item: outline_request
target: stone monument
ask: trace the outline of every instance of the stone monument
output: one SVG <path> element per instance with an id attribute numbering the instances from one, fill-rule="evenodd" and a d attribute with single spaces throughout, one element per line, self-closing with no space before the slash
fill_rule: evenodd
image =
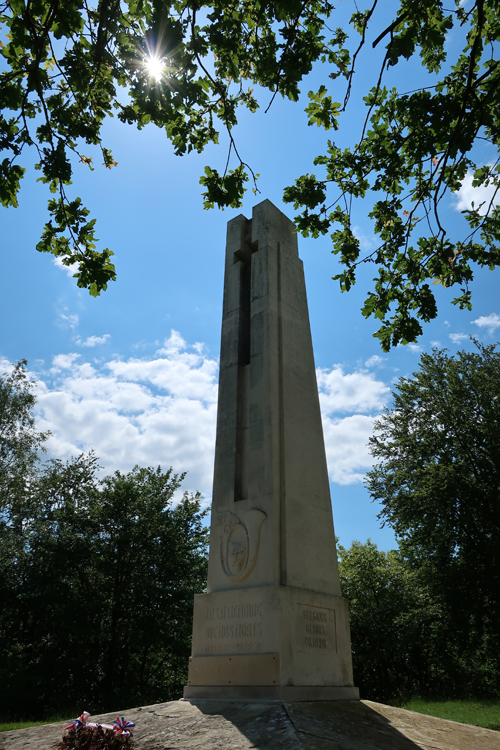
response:
<path id="1" fill-rule="evenodd" d="M 267 199 L 254 208 L 251 221 L 241 215 L 228 222 L 226 253 L 217 429 L 207 593 L 195 596 L 192 651 L 184 698 L 220 698 L 277 699 L 285 701 L 347 699 L 358 698 L 358 691 L 353 685 L 347 601 L 341 598 L 329 486 L 303 270 L 293 223 Z"/>

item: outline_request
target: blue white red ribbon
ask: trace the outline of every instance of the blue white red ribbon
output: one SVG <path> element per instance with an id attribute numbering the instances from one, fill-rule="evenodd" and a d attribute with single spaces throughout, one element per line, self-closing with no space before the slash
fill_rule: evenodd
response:
<path id="1" fill-rule="evenodd" d="M 132 733 L 135 723 L 128 721 L 123 717 L 118 717 L 113 723 L 113 730 L 115 733 L 119 733 L 124 736 L 128 736 Z"/>
<path id="2" fill-rule="evenodd" d="M 77 730 L 81 726 L 86 724 L 89 717 L 91 713 L 85 711 L 68 726 L 63 729 L 63 731 L 72 729 Z"/>
<path id="3" fill-rule="evenodd" d="M 112 731 L 116 734 L 119 733 L 125 737 L 130 736 L 135 725 L 135 723 L 128 721 L 123 717 L 119 717 L 114 721 L 112 725 L 107 724 L 91 723 L 87 721 L 90 715 L 88 711 L 84 711 L 81 716 L 76 719 L 68 726 L 63 729 L 63 731 L 70 730 L 75 730 L 75 731 L 81 727 L 95 728 L 99 727 L 105 730 Z"/>

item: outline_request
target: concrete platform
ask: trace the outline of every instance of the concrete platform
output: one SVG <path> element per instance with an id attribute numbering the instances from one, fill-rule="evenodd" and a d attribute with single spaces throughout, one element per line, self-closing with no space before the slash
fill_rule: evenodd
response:
<path id="1" fill-rule="evenodd" d="M 139 750 L 285 750 L 500 750 L 500 732 L 444 720 L 368 701 L 337 701 L 288 703 L 280 702 L 252 702 L 207 700 L 187 701 L 183 700 L 117 712 L 90 718 L 94 721 L 111 722 L 119 713 L 136 723 L 135 738 Z M 0 734 L 0 750 L 50 750 L 51 746 L 61 738 L 61 731 L 64 724 L 60 723 Z"/>

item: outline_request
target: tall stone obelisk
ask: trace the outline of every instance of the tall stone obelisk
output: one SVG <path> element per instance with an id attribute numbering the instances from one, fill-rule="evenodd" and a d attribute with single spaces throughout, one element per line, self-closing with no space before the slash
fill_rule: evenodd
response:
<path id="1" fill-rule="evenodd" d="M 347 602 L 341 598 L 328 477 L 303 270 L 293 223 L 267 200 L 254 207 L 251 221 L 240 215 L 228 223 L 225 272 L 218 412 L 207 594 L 195 596 L 192 654 L 184 697 L 250 698 L 294 700 L 318 700 L 358 698 L 358 691 L 353 686 Z"/>

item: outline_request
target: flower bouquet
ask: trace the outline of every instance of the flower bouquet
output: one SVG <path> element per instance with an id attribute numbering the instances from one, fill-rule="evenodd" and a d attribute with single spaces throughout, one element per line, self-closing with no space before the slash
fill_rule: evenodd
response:
<path id="1" fill-rule="evenodd" d="M 122 750 L 126 748 L 131 749 L 135 744 L 132 738 L 132 732 L 135 724 L 119 716 L 111 725 L 88 722 L 89 713 L 85 710 L 80 716 L 63 729 L 63 739 L 53 747 L 57 750 Z"/>

